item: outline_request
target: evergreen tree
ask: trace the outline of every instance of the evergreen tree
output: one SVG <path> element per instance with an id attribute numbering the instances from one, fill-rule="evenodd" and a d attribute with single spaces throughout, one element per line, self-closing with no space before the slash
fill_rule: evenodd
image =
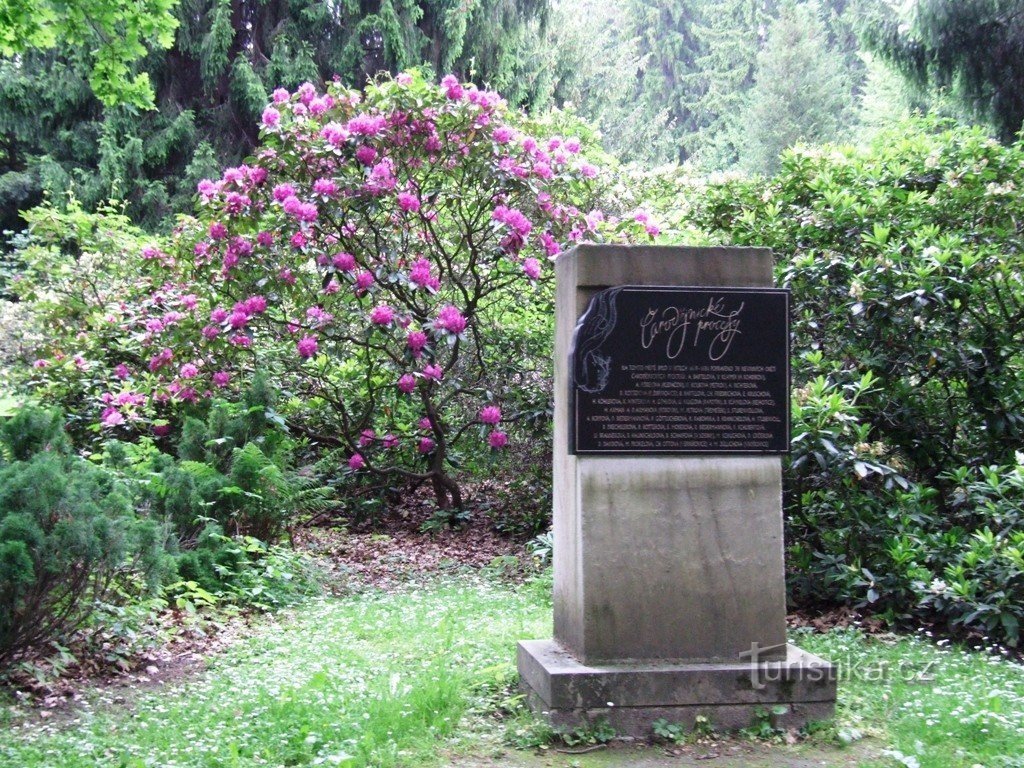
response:
<path id="1" fill-rule="evenodd" d="M 916 0 L 909 19 L 880 19 L 868 26 L 865 36 L 866 44 L 896 66 L 902 74 L 918 85 L 947 88 L 978 118 L 991 121 L 1003 142 L 1012 141 L 1024 124 L 1024 0 Z"/>
<path id="2" fill-rule="evenodd" d="M 735 162 L 737 154 L 736 144 L 739 138 L 735 130 L 738 113 L 742 110 L 746 93 L 753 85 L 757 56 L 766 30 L 776 9 L 774 0 L 725 0 L 721 2 L 707 2 L 703 4 L 701 22 L 693 29 L 700 51 L 695 62 L 695 72 L 688 78 L 693 99 L 686 105 L 693 116 L 691 121 L 695 128 L 683 141 L 686 152 L 705 167 L 725 167 Z"/>
<path id="3" fill-rule="evenodd" d="M 628 7 L 628 22 L 632 33 L 638 41 L 641 68 L 638 73 L 638 97 L 653 115 L 664 109 L 668 117 L 666 126 L 673 136 L 674 159 L 683 162 L 689 155 L 683 138 L 699 130 L 700 124 L 690 105 L 700 96 L 693 90 L 702 86 L 694 77 L 701 52 L 700 43 L 695 34 L 702 0 L 630 0 Z"/>
<path id="4" fill-rule="evenodd" d="M 743 118 L 744 140 L 741 147 L 741 163 L 752 170 L 771 173 L 777 168 L 780 152 L 799 141 L 820 142 L 837 139 L 852 103 L 842 56 L 828 46 L 826 31 L 818 15 L 818 6 L 813 3 L 798 4 L 793 0 L 786 0 L 768 31 L 767 42 L 757 58 L 756 82 L 750 92 L 748 106 Z"/>
<path id="5" fill-rule="evenodd" d="M 55 49 L 29 50 L 16 61 L 0 62 L 0 229 L 18 229 L 17 210 L 38 202 L 45 191 L 58 201 L 71 192 L 89 209 L 110 196 L 126 200 L 131 217 L 151 229 L 190 206 L 197 181 L 226 165 L 239 163 L 254 147 L 259 116 L 275 86 L 294 88 L 304 81 L 320 82 L 336 77 L 358 86 L 381 70 L 395 71 L 419 64 L 497 87 L 518 83 L 516 54 L 525 28 L 545 21 L 548 0 L 179 0 L 177 37 L 171 50 L 151 53 L 141 64 L 155 92 L 155 110 L 140 111 L 127 104 L 104 106 L 89 87 L 90 70 L 77 56 Z M 518 91 L 515 98 L 529 99 L 529 92 Z"/>

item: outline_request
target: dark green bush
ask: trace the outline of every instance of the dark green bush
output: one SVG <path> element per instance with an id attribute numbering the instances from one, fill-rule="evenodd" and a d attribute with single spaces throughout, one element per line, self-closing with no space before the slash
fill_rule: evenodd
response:
<path id="1" fill-rule="evenodd" d="M 773 247 L 780 281 L 794 292 L 794 450 L 786 479 L 786 507 L 793 581 L 798 594 L 871 606 L 895 619 L 927 610 L 965 627 L 986 630 L 998 627 L 1007 642 L 1016 642 L 1020 631 L 1005 609 L 1024 597 L 976 570 L 963 573 L 969 583 L 956 606 L 927 587 L 976 548 L 977 536 L 997 527 L 991 506 L 965 494 L 960 477 L 990 466 L 1011 467 L 1024 442 L 1024 236 L 1024 144 L 1001 145 L 975 130 L 919 122 L 907 125 L 865 150 L 831 147 L 788 152 L 773 179 L 730 180 L 710 185 L 695 209 L 695 222 L 723 242 Z M 1006 552 L 991 556 L 1004 567 Z"/>
<path id="2" fill-rule="evenodd" d="M 248 536 L 238 537 L 226 536 L 216 524 L 210 523 L 202 532 L 193 550 L 180 553 L 177 558 L 179 581 L 168 586 L 165 592 L 181 607 L 195 607 L 197 603 L 215 604 L 220 603 L 266 610 L 293 603 L 303 596 L 318 593 L 320 586 L 316 572 L 306 555 L 284 546 L 270 545 Z"/>
<path id="3" fill-rule="evenodd" d="M 69 633 L 86 621 L 96 602 L 104 597 L 115 579 L 133 569 L 156 579 L 162 564 L 162 532 L 158 525 L 135 517 L 126 488 L 108 472 L 71 454 L 60 428 L 61 419 L 58 413 L 27 407 L 5 421 L 0 429 L 0 666 L 26 651 Z"/>
<path id="4" fill-rule="evenodd" d="M 169 521 L 183 549 L 193 549 L 202 531 L 211 520 L 229 535 L 247 535 L 273 544 L 302 513 L 321 511 L 331 506 L 329 489 L 322 487 L 313 476 L 293 469 L 297 444 L 281 429 L 281 419 L 273 410 L 273 394 L 263 377 L 258 377 L 239 403 L 214 402 L 204 420 L 189 416 L 181 428 L 177 458 L 162 453 L 144 441 L 135 446 L 113 442 L 107 444 L 106 454 L 109 463 L 135 482 L 140 504 L 148 508 L 152 516 Z"/>

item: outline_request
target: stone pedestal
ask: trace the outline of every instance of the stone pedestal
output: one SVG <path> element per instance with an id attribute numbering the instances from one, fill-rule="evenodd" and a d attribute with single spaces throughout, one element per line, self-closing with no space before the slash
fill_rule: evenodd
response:
<path id="1" fill-rule="evenodd" d="M 835 699 L 835 670 L 826 662 L 786 645 L 781 499 L 781 459 L 777 456 L 579 456 L 569 453 L 569 356 L 576 322 L 596 292 L 618 285 L 771 287 L 772 259 L 768 249 L 580 246 L 560 257 L 557 263 L 554 453 L 554 640 L 520 642 L 518 660 L 521 683 L 536 710 L 546 713 L 556 725 L 570 728 L 605 719 L 621 734 L 649 738 L 653 721 L 660 718 L 690 726 L 699 713 L 721 728 L 747 726 L 763 709 L 786 704 L 785 725 L 830 717 Z"/>

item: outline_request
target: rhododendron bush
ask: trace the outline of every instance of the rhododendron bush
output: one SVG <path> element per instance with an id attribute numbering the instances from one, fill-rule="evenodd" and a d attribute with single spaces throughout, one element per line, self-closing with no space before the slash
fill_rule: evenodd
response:
<path id="1" fill-rule="evenodd" d="M 579 142 L 571 137 L 537 140 L 521 132 L 497 95 L 446 78 L 438 87 L 414 75 L 402 75 L 358 93 L 333 85 L 323 94 L 306 84 L 295 93 L 277 90 L 262 117 L 264 142 L 253 161 L 200 184 L 200 237 L 187 257 L 179 255 L 172 283 L 190 286 L 187 293 L 165 289 L 167 315 L 150 324 L 145 369 L 164 378 L 163 397 L 190 399 L 227 388 L 255 364 L 275 369 L 290 392 L 308 403 L 312 417 L 295 426 L 315 439 L 344 448 L 349 471 L 395 474 L 432 483 L 440 507 L 462 506 L 461 492 L 449 473 L 451 455 L 457 442 L 471 441 L 481 450 L 501 450 L 509 442 L 508 386 L 492 377 L 485 360 L 487 347 L 502 344 L 503 322 L 524 306 L 551 271 L 550 262 L 572 241 L 591 237 L 601 215 L 590 211 L 591 181 L 597 171 L 581 158 Z M 117 422 L 120 412 L 115 403 L 104 419 Z M 154 261 L 167 263 L 170 258 L 156 252 Z"/>

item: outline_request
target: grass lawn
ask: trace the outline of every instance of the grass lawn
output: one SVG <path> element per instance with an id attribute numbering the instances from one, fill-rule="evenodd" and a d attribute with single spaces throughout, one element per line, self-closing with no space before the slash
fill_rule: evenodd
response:
<path id="1" fill-rule="evenodd" d="M 388 593 L 374 591 L 339 599 L 317 599 L 267 622 L 250 637 L 217 657 L 205 672 L 172 688 L 147 691 L 118 704 L 109 693 L 97 693 L 77 715 L 51 723 L 13 712 L 1 723 L 0 766 L 15 768 L 194 766 L 203 768 L 308 765 L 341 766 L 434 766 L 487 745 L 493 751 L 495 730 L 507 731 L 513 742 L 527 743 L 544 731 L 523 713 L 500 722 L 490 714 L 501 702 L 514 705 L 514 641 L 551 635 L 550 603 L 543 582 L 516 588 L 479 577 L 450 577 Z M 794 639 L 803 647 L 840 663 L 844 671 L 838 720 L 811 738 L 820 745 L 871 736 L 889 754 L 860 763 L 864 766 L 919 766 L 925 768 L 1024 766 L 1024 669 L 992 657 L 934 645 L 922 639 L 871 639 L 849 630 L 823 635 L 797 634 Z M 608 757 L 581 756 L 565 764 L 609 764 Z M 517 765 L 514 750 L 507 762 L 487 765 Z"/>

